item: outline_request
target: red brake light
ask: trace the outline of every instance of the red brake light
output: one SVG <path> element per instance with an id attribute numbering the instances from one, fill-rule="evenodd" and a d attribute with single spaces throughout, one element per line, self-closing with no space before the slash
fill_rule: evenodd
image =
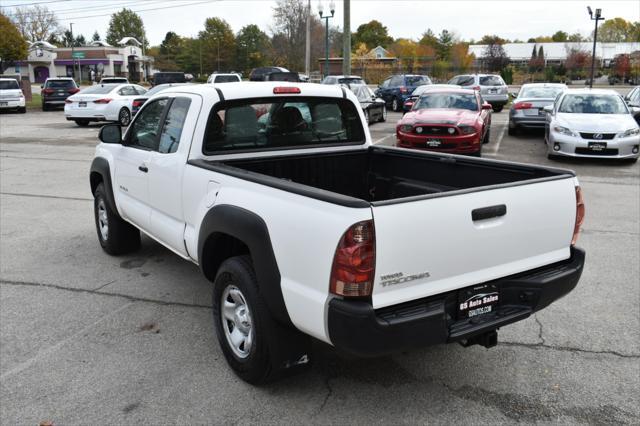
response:
<path id="1" fill-rule="evenodd" d="M 46 88 L 48 89 L 43 89 L 42 92 L 43 94 L 48 95 L 54 93 L 54 90 L 52 89 Z"/>
<path id="2" fill-rule="evenodd" d="M 576 218 L 573 235 L 571 243 L 572 245 L 576 244 L 579 234 L 581 226 L 584 221 L 585 211 L 585 207 L 581 189 L 579 186 L 575 186 L 576 200 Z"/>
<path id="3" fill-rule="evenodd" d="M 476 90 L 477 91 L 481 90 L 481 87 L 479 86 L 474 86 L 473 85 L 472 90 Z"/>
<path id="4" fill-rule="evenodd" d="M 300 88 L 296 87 L 274 87 L 273 92 L 273 94 L 300 94 L 301 92 Z"/>
<path id="5" fill-rule="evenodd" d="M 403 93 L 407 93 L 407 91 L 408 91 L 406 87 L 402 86 L 400 88 L 400 92 Z"/>
<path id="6" fill-rule="evenodd" d="M 134 107 L 138 107 L 142 106 L 145 102 L 145 100 L 141 100 L 137 99 L 132 102 L 132 106 Z"/>
<path id="7" fill-rule="evenodd" d="M 518 102 L 514 104 L 513 108 L 516 110 L 529 109 L 533 107 L 533 104 L 528 102 Z"/>
<path id="8" fill-rule="evenodd" d="M 72 88 L 68 90 L 69 95 L 70 94 L 74 94 L 80 91 L 80 89 L 78 88 Z"/>
<path id="9" fill-rule="evenodd" d="M 373 222 L 369 220 L 354 224 L 345 232 L 339 242 L 335 252 L 330 281 L 330 292 L 343 297 L 366 297 L 371 295 L 373 286 L 375 267 L 375 233 Z"/>
<path id="10" fill-rule="evenodd" d="M 93 103 L 100 104 L 108 104 L 113 99 L 107 98 L 101 98 L 103 99 L 94 100 Z"/>

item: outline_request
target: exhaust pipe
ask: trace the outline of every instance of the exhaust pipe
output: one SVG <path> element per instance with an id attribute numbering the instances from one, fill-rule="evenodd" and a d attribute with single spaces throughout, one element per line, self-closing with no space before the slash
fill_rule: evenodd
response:
<path id="1" fill-rule="evenodd" d="M 497 330 L 493 330 L 467 339 L 461 340 L 460 343 L 463 347 L 467 347 L 472 346 L 477 344 L 486 347 L 484 348 L 489 348 L 493 347 L 497 345 Z"/>

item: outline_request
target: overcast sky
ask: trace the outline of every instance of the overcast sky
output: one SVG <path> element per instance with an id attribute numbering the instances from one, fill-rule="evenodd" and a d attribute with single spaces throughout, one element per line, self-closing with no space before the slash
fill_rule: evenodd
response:
<path id="1" fill-rule="evenodd" d="M 424 0 L 351 0 L 351 27 L 353 32 L 360 24 L 376 19 L 382 22 L 394 38 L 403 37 L 417 39 L 429 27 L 437 34 L 443 29 L 452 30 L 464 39 L 478 39 L 487 34 L 496 34 L 504 38 L 525 40 L 540 35 L 550 35 L 559 29 L 570 33 L 579 32 L 588 36 L 593 29 L 593 24 L 588 15 L 586 6 L 601 7 L 605 18 L 621 17 L 630 21 L 640 21 L 640 0 L 605 1 L 559 0 L 534 0 L 472 1 L 452 0 L 446 1 Z M 109 15 L 123 7 L 127 7 L 139 13 L 143 20 L 150 43 L 154 46 L 162 41 L 167 31 L 173 31 L 183 36 L 195 36 L 203 27 L 205 18 L 214 16 L 225 19 L 236 32 L 246 24 L 256 24 L 268 32 L 272 25 L 272 11 L 275 0 L 57 0 L 0 0 L 0 4 L 5 12 L 13 5 L 41 3 L 57 13 L 62 25 L 68 26 L 69 22 L 74 22 L 74 33 L 83 33 L 88 39 L 96 29 L 104 39 L 108 25 Z M 336 16 L 330 23 L 343 27 L 343 1 L 336 1 Z M 319 0 L 312 0 L 311 4 L 315 14 Z M 326 9 L 330 1 L 323 0 Z"/>

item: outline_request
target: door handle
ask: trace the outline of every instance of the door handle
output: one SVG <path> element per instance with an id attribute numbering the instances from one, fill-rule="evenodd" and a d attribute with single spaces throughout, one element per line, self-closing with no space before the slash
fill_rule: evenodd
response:
<path id="1" fill-rule="evenodd" d="M 502 204 L 503 205 L 498 205 L 485 207 L 472 210 L 472 220 L 475 221 L 484 220 L 488 219 L 502 216 L 506 215 L 507 211 L 506 205 Z"/>
<path id="2" fill-rule="evenodd" d="M 143 172 L 146 173 L 148 172 L 148 167 L 144 164 L 143 164 L 138 167 L 138 170 Z"/>

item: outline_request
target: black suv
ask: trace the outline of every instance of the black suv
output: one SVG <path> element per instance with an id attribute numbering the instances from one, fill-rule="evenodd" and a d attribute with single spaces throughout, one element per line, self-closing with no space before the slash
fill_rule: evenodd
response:
<path id="1" fill-rule="evenodd" d="M 285 73 L 290 71 L 285 68 L 279 67 L 272 66 L 274 67 L 259 67 L 252 70 L 249 76 L 249 81 L 267 81 L 268 74 L 279 72 L 277 73 L 283 72 Z"/>
<path id="2" fill-rule="evenodd" d="M 66 98 L 80 91 L 77 85 L 73 79 L 69 77 L 61 77 L 57 78 L 48 78 L 41 87 L 42 110 L 46 111 L 53 107 L 60 106 L 64 107 Z"/>

